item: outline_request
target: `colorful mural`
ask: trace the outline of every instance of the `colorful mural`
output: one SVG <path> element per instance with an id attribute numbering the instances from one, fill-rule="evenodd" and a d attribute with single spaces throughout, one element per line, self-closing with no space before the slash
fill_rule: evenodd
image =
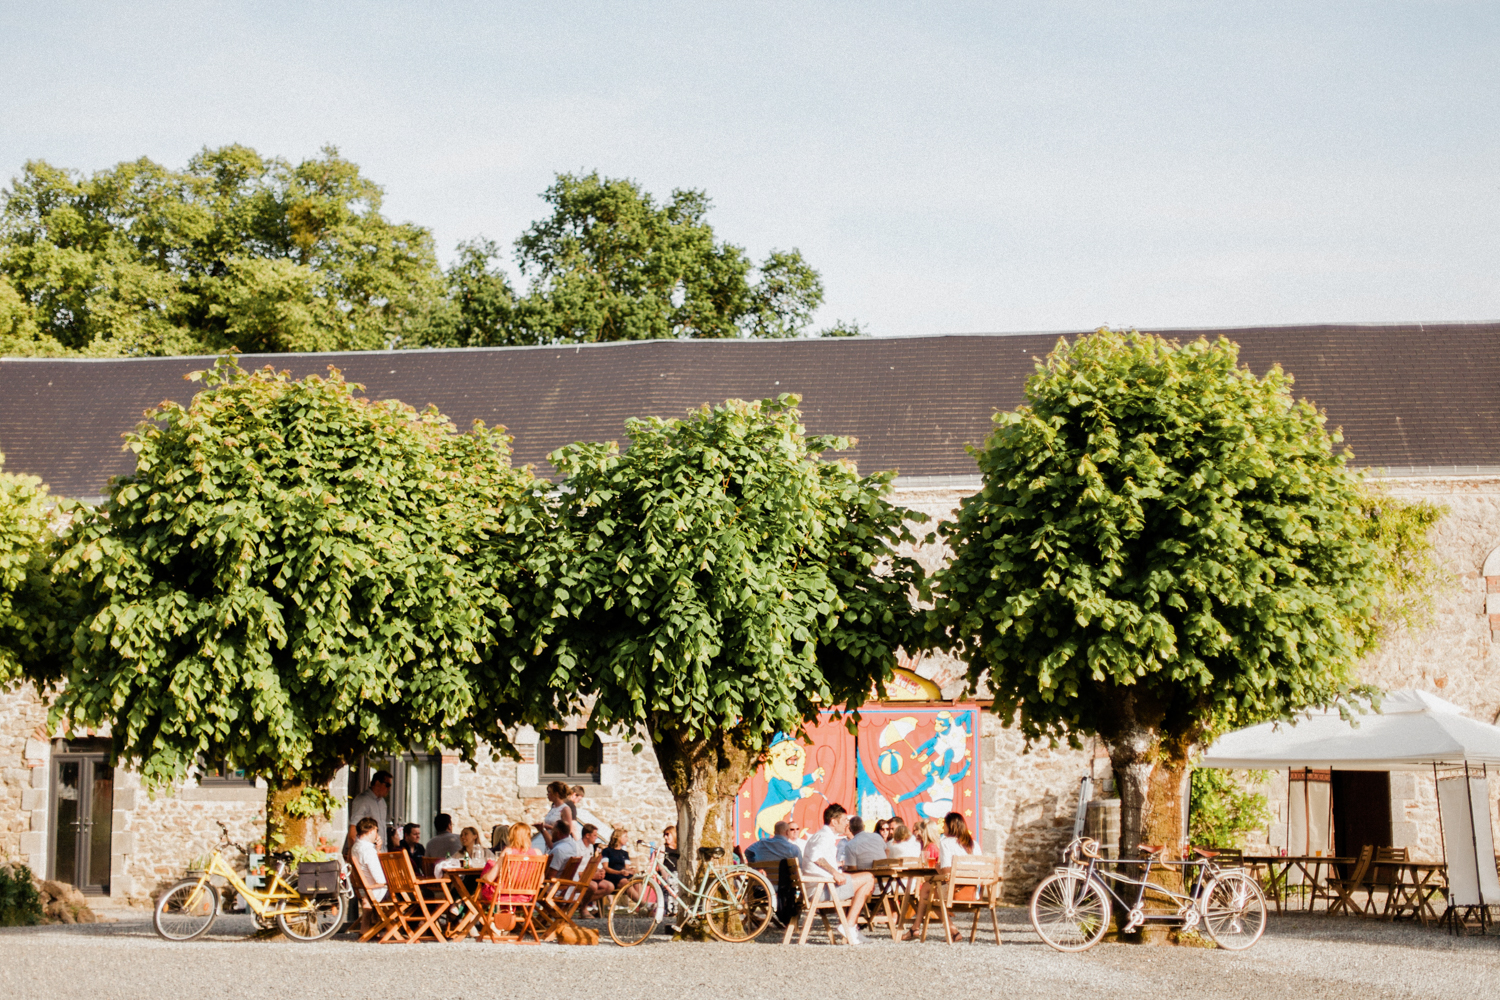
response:
<path id="1" fill-rule="evenodd" d="M 736 837 L 742 847 L 770 834 L 775 822 L 789 817 L 797 824 L 813 831 L 821 825 L 821 812 L 828 802 L 838 801 L 870 822 L 899 815 L 909 826 L 926 817 L 940 819 L 951 810 L 962 812 L 977 837 L 980 831 L 977 706 L 971 703 L 950 705 L 885 704 L 863 707 L 857 733 L 850 734 L 844 722 L 825 718 L 798 739 L 778 733 L 764 763 L 741 790 L 736 811 Z"/>

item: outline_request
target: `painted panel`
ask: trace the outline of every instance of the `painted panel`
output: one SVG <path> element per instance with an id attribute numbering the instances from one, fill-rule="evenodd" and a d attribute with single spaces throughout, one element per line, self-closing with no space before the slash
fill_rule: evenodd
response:
<path id="1" fill-rule="evenodd" d="M 736 808 L 736 838 L 741 847 L 771 835 L 775 821 L 788 818 L 810 831 L 821 827 L 823 808 L 836 801 L 850 810 L 854 809 L 855 781 L 854 740 L 843 721 L 830 721 L 825 717 L 795 738 L 778 732 L 767 754 L 767 759 L 741 789 Z"/>
<path id="2" fill-rule="evenodd" d="M 976 705 L 964 704 L 942 707 L 905 708 L 888 705 L 865 707 L 858 730 L 857 808 L 868 825 L 879 819 L 899 816 L 910 826 L 929 818 L 941 820 L 950 811 L 962 812 L 972 833 L 979 838 L 982 812 L 979 808 L 978 713 Z"/>

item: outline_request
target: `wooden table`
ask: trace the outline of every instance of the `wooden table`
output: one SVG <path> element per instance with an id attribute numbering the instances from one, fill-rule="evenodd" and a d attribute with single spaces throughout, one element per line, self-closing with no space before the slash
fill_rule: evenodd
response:
<path id="1" fill-rule="evenodd" d="M 1400 919 L 1408 917 L 1421 921 L 1425 926 L 1440 919 L 1433 905 L 1434 898 L 1443 898 L 1446 887 L 1446 865 L 1441 863 L 1385 861 L 1380 866 L 1394 869 L 1396 876 L 1387 899 L 1384 915 L 1386 919 Z"/>
<path id="2" fill-rule="evenodd" d="M 896 902 L 895 912 L 889 921 L 889 928 L 893 940 L 898 940 L 905 913 L 906 907 L 914 902 L 920 882 L 929 881 L 938 874 L 938 869 L 930 866 L 917 867 L 906 867 L 892 871 L 868 869 L 845 869 L 846 873 L 859 872 L 868 872 L 876 877 L 878 891 L 888 900 L 894 895 Z M 893 882 L 901 886 L 899 893 L 892 894 Z"/>
<path id="3" fill-rule="evenodd" d="M 477 895 L 478 886 L 476 881 L 475 891 L 471 891 L 465 881 L 468 876 L 478 876 L 483 873 L 483 868 L 450 868 L 444 870 L 443 875 L 452 883 L 456 898 L 465 904 L 465 915 L 455 924 L 450 924 L 446 935 L 449 940 L 463 940 L 477 921 L 484 920 L 484 908 Z"/>
<path id="4" fill-rule="evenodd" d="M 1268 876 L 1261 883 L 1275 903 L 1277 912 L 1281 913 L 1290 908 L 1288 902 L 1284 900 L 1290 884 L 1290 875 L 1294 870 L 1300 873 L 1310 888 L 1303 910 L 1311 912 L 1318 898 L 1327 898 L 1325 882 L 1330 866 L 1354 864 L 1357 859 L 1328 856 L 1285 856 L 1271 855 L 1257 856 L 1245 855 L 1242 860 L 1245 867 L 1253 872 L 1264 866 Z"/>

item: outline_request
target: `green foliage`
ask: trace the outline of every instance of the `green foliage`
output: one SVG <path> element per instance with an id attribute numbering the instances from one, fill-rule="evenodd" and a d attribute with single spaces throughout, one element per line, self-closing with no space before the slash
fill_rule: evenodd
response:
<path id="1" fill-rule="evenodd" d="M 0 927 L 34 926 L 40 924 L 43 916 L 41 901 L 30 869 L 23 864 L 0 864 Z"/>
<path id="2" fill-rule="evenodd" d="M 515 307 L 513 343 L 566 343 L 673 338 L 785 337 L 799 335 L 823 298 L 821 279 L 796 251 L 772 252 L 760 267 L 759 281 L 751 283 L 752 264 L 740 247 L 718 241 L 705 217 L 711 203 L 703 191 L 674 190 L 668 203 L 660 205 L 633 181 L 562 173 L 541 197 L 553 208 L 551 216 L 532 225 L 517 241 L 517 258 L 531 282 L 527 296 Z"/>
<path id="3" fill-rule="evenodd" d="M 0 472 L 0 691 L 19 678 L 24 666 L 43 656 L 48 624 L 55 615 L 47 565 L 47 550 L 52 538 L 46 489 L 36 477 L 12 475 Z M 3 467 L 4 456 L 0 454 L 0 471 Z"/>
<path id="4" fill-rule="evenodd" d="M 898 647 L 920 638 L 920 620 L 910 601 L 924 580 L 916 561 L 893 554 L 896 545 L 913 540 L 906 523 L 926 518 L 886 501 L 893 472 L 861 477 L 849 464 L 819 460 L 822 453 L 848 447 L 845 438 L 805 437 L 793 395 L 770 400 L 706 406 L 681 420 L 630 420 L 625 428 L 631 445 L 623 455 L 613 444 L 574 444 L 550 456 L 566 481 L 558 516 L 561 545 L 551 590 L 558 619 L 552 685 L 573 707 L 592 699 L 591 728 L 639 727 L 687 741 L 733 732 L 735 743 L 753 753 L 777 730 L 793 730 L 825 708 L 859 703 L 892 672 Z"/>
<path id="5" fill-rule="evenodd" d="M 396 753 L 413 746 L 446 745 L 472 756 L 477 740 L 509 749 L 504 727 L 533 719 L 526 706 L 544 699 L 537 685 L 522 685 L 519 670 L 537 640 L 511 595 L 535 589 L 527 569 L 532 545 L 549 531 L 539 489 L 529 473 L 509 467 L 507 437 L 480 424 L 461 435 L 436 411 L 362 399 L 338 373 L 296 381 L 269 368 L 248 373 L 226 358 L 201 377 L 207 387 L 187 407 L 163 402 L 126 440 L 137 456 L 137 472 L 114 482 L 102 508 L 79 507 L 61 543 L 56 576 L 66 583 L 70 643 L 56 668 L 35 675 L 57 687 L 52 721 L 80 727 L 111 726 L 118 756 L 154 786 L 180 779 L 198 759 L 226 761 L 279 787 L 304 779 L 323 785 L 339 765 L 361 751 Z"/>
<path id="6" fill-rule="evenodd" d="M 0 222 L 0 272 L 23 303 L 21 319 L 4 319 L 16 309 L 0 287 L 0 352 L 41 354 L 65 351 L 111 355 L 203 353 L 231 349 L 247 352 L 383 348 L 425 330 L 444 290 L 430 235 L 423 227 L 389 222 L 380 213 L 382 190 L 333 148 L 296 165 L 234 145 L 204 150 L 178 172 L 144 158 L 86 175 L 30 161 L 4 194 Z"/>
<path id="7" fill-rule="evenodd" d="M 818 336 L 823 338 L 856 337 L 869 336 L 867 330 L 857 321 L 837 321 L 835 324 L 819 332 Z"/>
<path id="8" fill-rule="evenodd" d="M 1156 337 L 1103 331 L 1059 346 L 1027 383 L 1027 406 L 997 415 L 995 433 L 974 453 L 985 481 L 982 492 L 964 501 L 958 519 L 941 527 L 955 558 L 938 576 L 934 626 L 948 630 L 974 681 L 986 681 L 1003 718 L 1016 714 L 1027 738 L 1059 740 L 1096 732 L 1108 740 L 1129 732 L 1170 734 L 1180 750 L 1215 729 L 1286 716 L 1303 706 L 1332 704 L 1356 693 L 1353 666 L 1379 642 L 1381 614 L 1401 582 L 1394 577 L 1390 520 L 1368 518 L 1371 499 L 1312 404 L 1291 400 L 1291 378 L 1275 368 L 1261 379 L 1239 366 L 1234 344 L 1201 340 L 1178 347 Z M 1408 564 L 1427 541 L 1421 528 L 1436 514 L 1424 510 L 1396 534 Z"/>
<path id="9" fill-rule="evenodd" d="M 284 803 L 283 808 L 286 813 L 293 817 L 301 819 L 321 818 L 331 816 L 343 801 L 325 788 L 313 785 L 304 785 L 297 796 Z"/>
<path id="10" fill-rule="evenodd" d="M 458 260 L 447 270 L 448 294 L 448 309 L 434 316 L 434 322 L 424 336 L 424 343 L 429 346 L 458 347 L 510 346 L 533 343 L 514 324 L 515 295 L 505 274 L 493 263 L 500 257 L 500 247 L 492 241 L 480 239 L 458 244 Z"/>
<path id="11" fill-rule="evenodd" d="M 1265 795 L 1247 790 L 1244 783 L 1259 784 L 1266 780 L 1268 772 L 1238 772 L 1245 777 L 1237 781 L 1234 773 L 1227 770 L 1207 768 L 1194 770 L 1191 775 L 1190 798 L 1189 841 L 1198 846 L 1243 848 L 1245 834 L 1264 828 L 1272 820 Z"/>

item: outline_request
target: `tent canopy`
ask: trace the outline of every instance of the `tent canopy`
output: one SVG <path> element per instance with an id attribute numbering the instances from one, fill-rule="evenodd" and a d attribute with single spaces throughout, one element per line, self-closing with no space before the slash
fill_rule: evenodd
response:
<path id="1" fill-rule="evenodd" d="M 1341 719 L 1337 711 L 1317 710 L 1304 713 L 1293 723 L 1265 723 L 1225 734 L 1209 748 L 1197 766 L 1216 768 L 1274 769 L 1301 767 L 1382 771 L 1427 771 L 1435 764 L 1482 764 L 1500 766 L 1500 728 L 1465 717 L 1457 706 L 1426 692 L 1405 689 L 1385 696 L 1380 712 L 1354 716 L 1352 724 Z"/>

